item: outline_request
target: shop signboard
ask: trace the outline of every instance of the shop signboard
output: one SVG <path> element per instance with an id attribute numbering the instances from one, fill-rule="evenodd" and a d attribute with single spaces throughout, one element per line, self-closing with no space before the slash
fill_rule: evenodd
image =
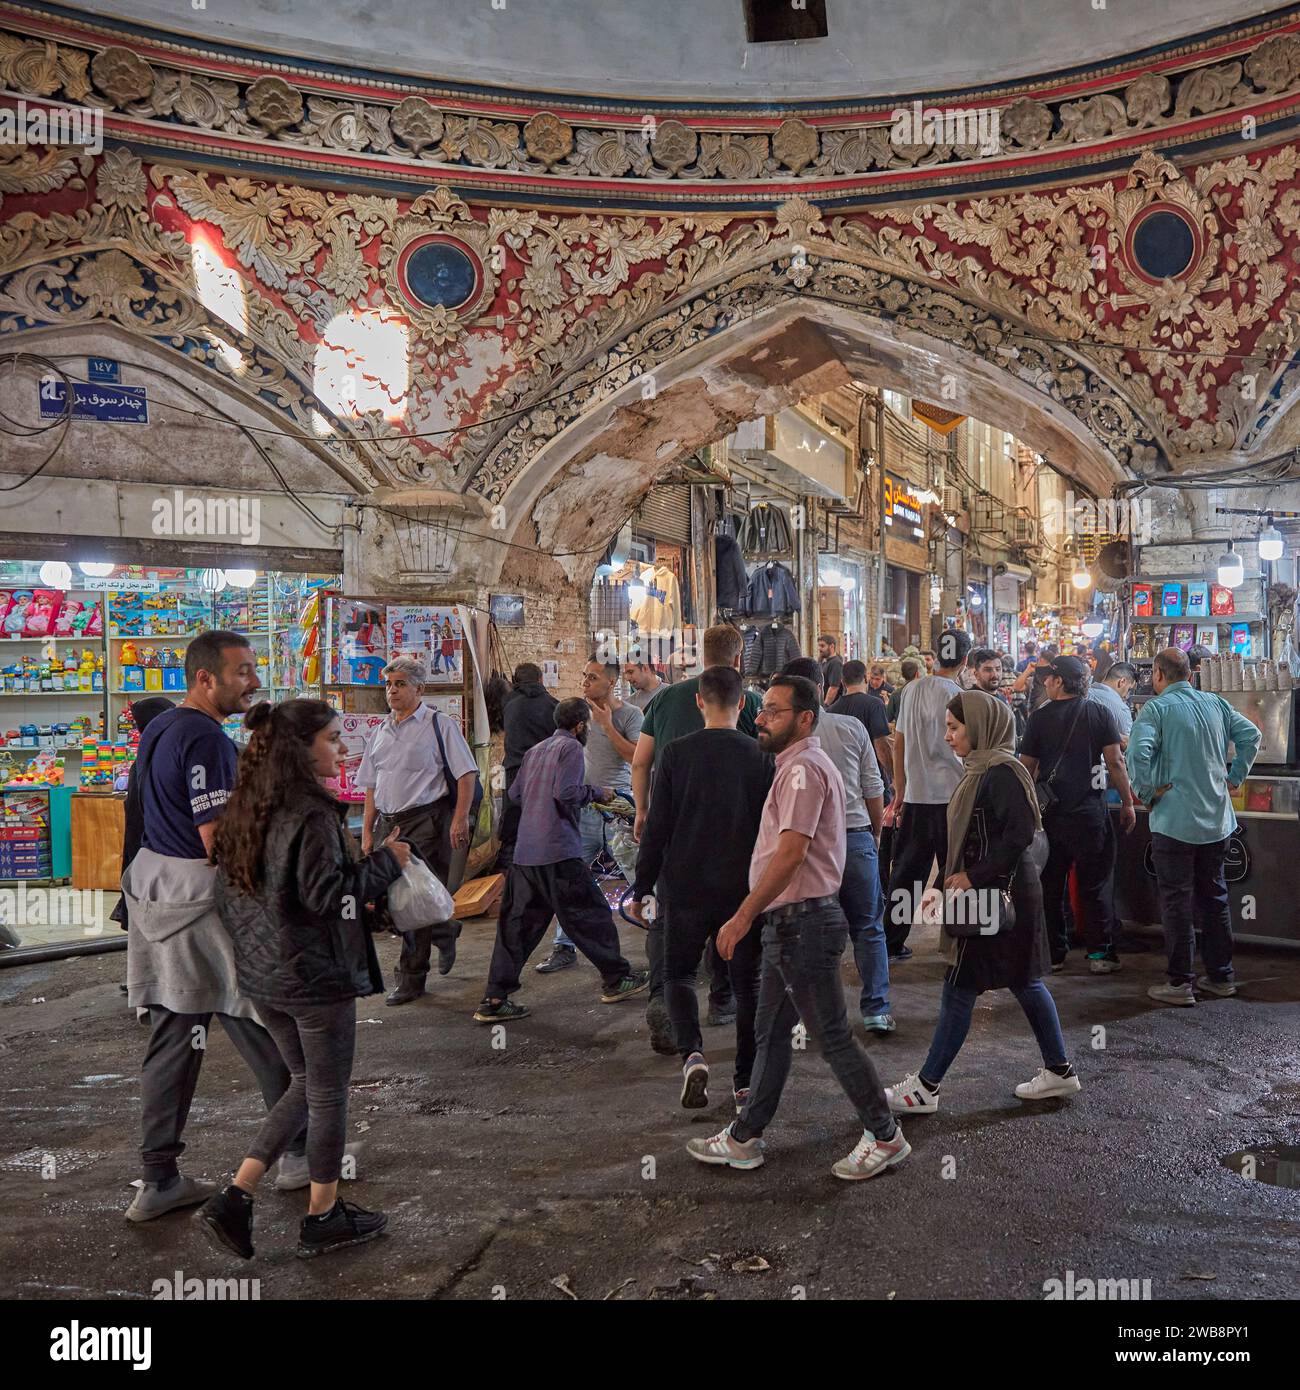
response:
<path id="1" fill-rule="evenodd" d="M 119 573 L 107 576 L 82 576 L 78 583 L 78 587 L 91 592 L 131 592 L 156 593 L 160 591 L 161 581 L 156 577 L 146 577 L 125 575 Z"/>
<path id="2" fill-rule="evenodd" d="M 887 472 L 884 485 L 884 518 L 886 526 L 893 528 L 894 534 L 914 541 L 924 539 L 922 503 L 904 480 Z"/>
<path id="3" fill-rule="evenodd" d="M 103 384 L 73 384 L 72 418 L 115 423 L 148 424 L 148 402 L 145 388 Z M 66 385 L 61 379 L 47 378 L 40 383 L 39 414 L 42 419 L 57 419 L 67 414 Z"/>
<path id="4" fill-rule="evenodd" d="M 418 605 L 390 605 L 388 609 L 389 635 L 389 661 L 405 656 L 417 660 L 427 667 L 430 685 L 458 685 L 463 683 L 463 632 L 460 618 L 455 609 Z"/>

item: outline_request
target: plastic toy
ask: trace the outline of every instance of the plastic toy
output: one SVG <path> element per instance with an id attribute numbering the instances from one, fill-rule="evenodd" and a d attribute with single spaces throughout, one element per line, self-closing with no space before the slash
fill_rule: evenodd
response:
<path id="1" fill-rule="evenodd" d="M 130 640 L 122 644 L 120 655 L 121 665 L 133 665 L 138 664 L 139 660 L 136 644 Z"/>

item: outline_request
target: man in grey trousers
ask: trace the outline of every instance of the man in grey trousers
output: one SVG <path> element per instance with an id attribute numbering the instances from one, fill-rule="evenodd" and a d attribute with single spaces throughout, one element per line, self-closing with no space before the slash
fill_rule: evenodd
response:
<path id="1" fill-rule="evenodd" d="M 186 652 L 187 697 L 181 705 L 152 719 L 141 740 L 136 767 L 143 823 L 141 847 L 121 880 L 128 911 L 128 1003 L 148 1009 L 151 1034 L 141 1073 L 143 1183 L 125 1215 L 136 1223 L 206 1201 L 217 1185 L 181 1175 L 177 1161 L 185 1147 L 182 1138 L 214 1014 L 255 1075 L 269 1110 L 289 1088 L 289 1072 L 271 1037 L 237 989 L 233 948 L 215 909 L 215 869 L 207 861 L 216 826 L 236 777 L 236 748 L 221 728 L 221 719 L 248 711 L 259 688 L 254 651 L 239 633 L 213 631 L 193 639 Z M 283 1189 L 308 1185 L 304 1129 L 282 1158 L 277 1186 Z"/>

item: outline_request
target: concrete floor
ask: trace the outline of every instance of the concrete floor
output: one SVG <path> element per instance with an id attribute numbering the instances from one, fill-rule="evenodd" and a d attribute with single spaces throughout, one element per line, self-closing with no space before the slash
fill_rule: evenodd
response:
<path id="1" fill-rule="evenodd" d="M 481 993 L 493 923 L 467 925 L 456 970 L 418 1004 L 395 1010 L 363 1000 L 349 1126 L 361 1148 L 351 1198 L 391 1214 L 386 1239 L 323 1261 L 298 1261 L 292 1252 L 306 1194 L 266 1194 L 257 1207 L 258 1258 L 249 1264 L 214 1253 L 181 1214 L 138 1228 L 122 1220 L 137 1162 L 138 1068 L 146 1036 L 117 992 L 125 957 L 108 955 L 0 970 L 0 1161 L 8 1201 L 0 1241 L 0 1296 L 148 1298 L 156 1278 L 259 1277 L 261 1298 L 623 1298 L 1040 1298 L 1049 1278 L 1150 1279 L 1153 1298 L 1300 1298 L 1300 1193 L 1242 1179 L 1218 1160 L 1251 1144 L 1300 1142 L 1300 956 L 1245 948 L 1237 959 L 1242 995 L 1180 1011 L 1149 1004 L 1143 990 L 1160 975 L 1158 954 L 1128 956 L 1122 974 L 1093 979 L 1073 956 L 1068 973 L 1050 979 L 1085 1090 L 1071 1102 L 1024 1107 L 1010 1092 L 1039 1065 L 1029 1030 L 1010 996 L 985 996 L 969 1041 L 945 1083 L 943 1111 L 905 1126 L 915 1154 L 902 1168 L 864 1185 L 835 1181 L 828 1169 L 858 1138 L 853 1116 L 814 1049 L 797 1056 L 764 1169 L 747 1173 L 701 1167 L 682 1151 L 687 1137 L 711 1133 L 729 1119 L 731 1049 L 724 1030 L 713 1031 L 714 1105 L 707 1111 L 681 1111 L 676 1063 L 651 1054 L 640 1004 L 600 1005 L 595 974 L 586 964 L 553 978 L 527 973 L 522 999 L 537 1012 L 508 1030 L 504 1051 L 469 1016 Z M 188 1131 L 187 1172 L 224 1178 L 254 1133 L 261 1105 L 229 1040 L 215 1031 Z M 887 1084 L 920 1063 L 929 1040 L 943 970 L 932 939 L 922 937 L 914 960 L 896 970 L 897 1035 L 868 1043 Z M 52 1181 L 33 1167 L 48 1152 L 58 1161 Z M 624 928 L 625 949 L 639 959 L 640 933 Z M 396 958 L 391 939 L 380 940 L 386 973 Z"/>

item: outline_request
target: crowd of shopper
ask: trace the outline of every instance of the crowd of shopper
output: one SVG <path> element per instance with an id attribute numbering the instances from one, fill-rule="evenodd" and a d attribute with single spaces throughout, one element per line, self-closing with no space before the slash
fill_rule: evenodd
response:
<path id="1" fill-rule="evenodd" d="M 1197 992 L 1235 992 L 1224 857 L 1234 822 L 1231 801 L 1258 751 L 1259 732 L 1216 695 L 1193 688 L 1187 655 L 1173 648 L 1154 658 L 1153 696 L 1133 716 L 1134 671 L 1038 650 L 1019 672 L 957 628 L 942 632 L 935 652 L 902 661 L 897 689 L 883 665 L 842 659 L 829 637 L 758 690 L 744 688 L 741 633 L 726 623 L 704 633 L 702 674 L 668 684 L 648 661 L 586 663 L 582 697 L 554 700 L 536 664 L 520 664 L 504 709 L 503 808 L 499 829 L 504 890 L 478 1023 L 500 1026 L 530 1014 L 515 998 L 526 963 L 556 923 L 553 950 L 535 969 L 547 974 L 589 960 L 607 1005 L 645 997 L 651 1047 L 679 1059 L 682 1107 L 709 1105 L 711 1030 L 734 1027 L 733 1118 L 719 1133 L 687 1143 L 693 1159 L 743 1170 L 761 1166 L 796 1048 L 811 1039 L 843 1090 L 861 1131 L 831 1171 L 842 1180 L 869 1179 L 910 1154 L 896 1116 L 933 1113 L 983 992 L 1010 990 L 1033 1030 L 1042 1066 L 1013 1092 L 1027 1102 L 1080 1091 L 1046 976 L 1063 969 L 1077 932 L 1094 976 L 1120 969 L 1112 887 L 1118 836 L 1132 832 L 1139 802 L 1148 809 L 1169 960 L 1167 983 L 1148 990 L 1157 1002 L 1191 1007 Z M 343 758 L 339 716 L 322 701 L 257 702 L 256 659 L 243 636 L 215 631 L 190 643 L 183 704 L 151 713 L 133 779 L 133 848 L 123 876 L 130 1004 L 147 1011 L 151 1032 L 143 1068 L 142 1184 L 126 1215 L 137 1222 L 196 1205 L 200 1227 L 224 1248 L 251 1257 L 256 1192 L 273 1165 L 279 1188 L 311 1188 L 297 1248 L 305 1257 L 375 1238 L 387 1219 L 339 1198 L 358 998 L 383 989 L 371 932 L 392 924 L 388 896 L 423 863 L 451 891 L 460 883 L 481 791 L 475 757 L 454 722 L 425 703 L 420 663 L 397 659 L 382 672 L 389 713 L 370 739 L 357 779 L 365 794 L 360 846 L 329 786 Z M 214 1014 L 256 1075 L 269 1112 L 223 1188 L 181 1175 L 182 1135 Z M 895 1031 L 890 974 L 911 959 L 916 925 L 937 925 L 946 968 L 929 1050 L 916 1069 L 886 1088 L 852 1026 L 839 970 L 848 947 L 860 978 L 857 1013 L 868 1035 Z M 453 969 L 460 924 L 449 917 L 404 931 L 392 1006 L 420 998 L 436 944 L 441 974 Z M 645 929 L 646 969 L 625 957 L 612 910 L 622 903 L 628 921 Z M 243 714 L 250 740 L 240 759 L 220 721 Z M 695 985 L 703 966 L 711 988 L 703 1025 Z M 1034 705 L 1017 740 L 1016 693 Z M 1204 975 L 1194 972 L 1195 928 L 1201 927 Z"/>

